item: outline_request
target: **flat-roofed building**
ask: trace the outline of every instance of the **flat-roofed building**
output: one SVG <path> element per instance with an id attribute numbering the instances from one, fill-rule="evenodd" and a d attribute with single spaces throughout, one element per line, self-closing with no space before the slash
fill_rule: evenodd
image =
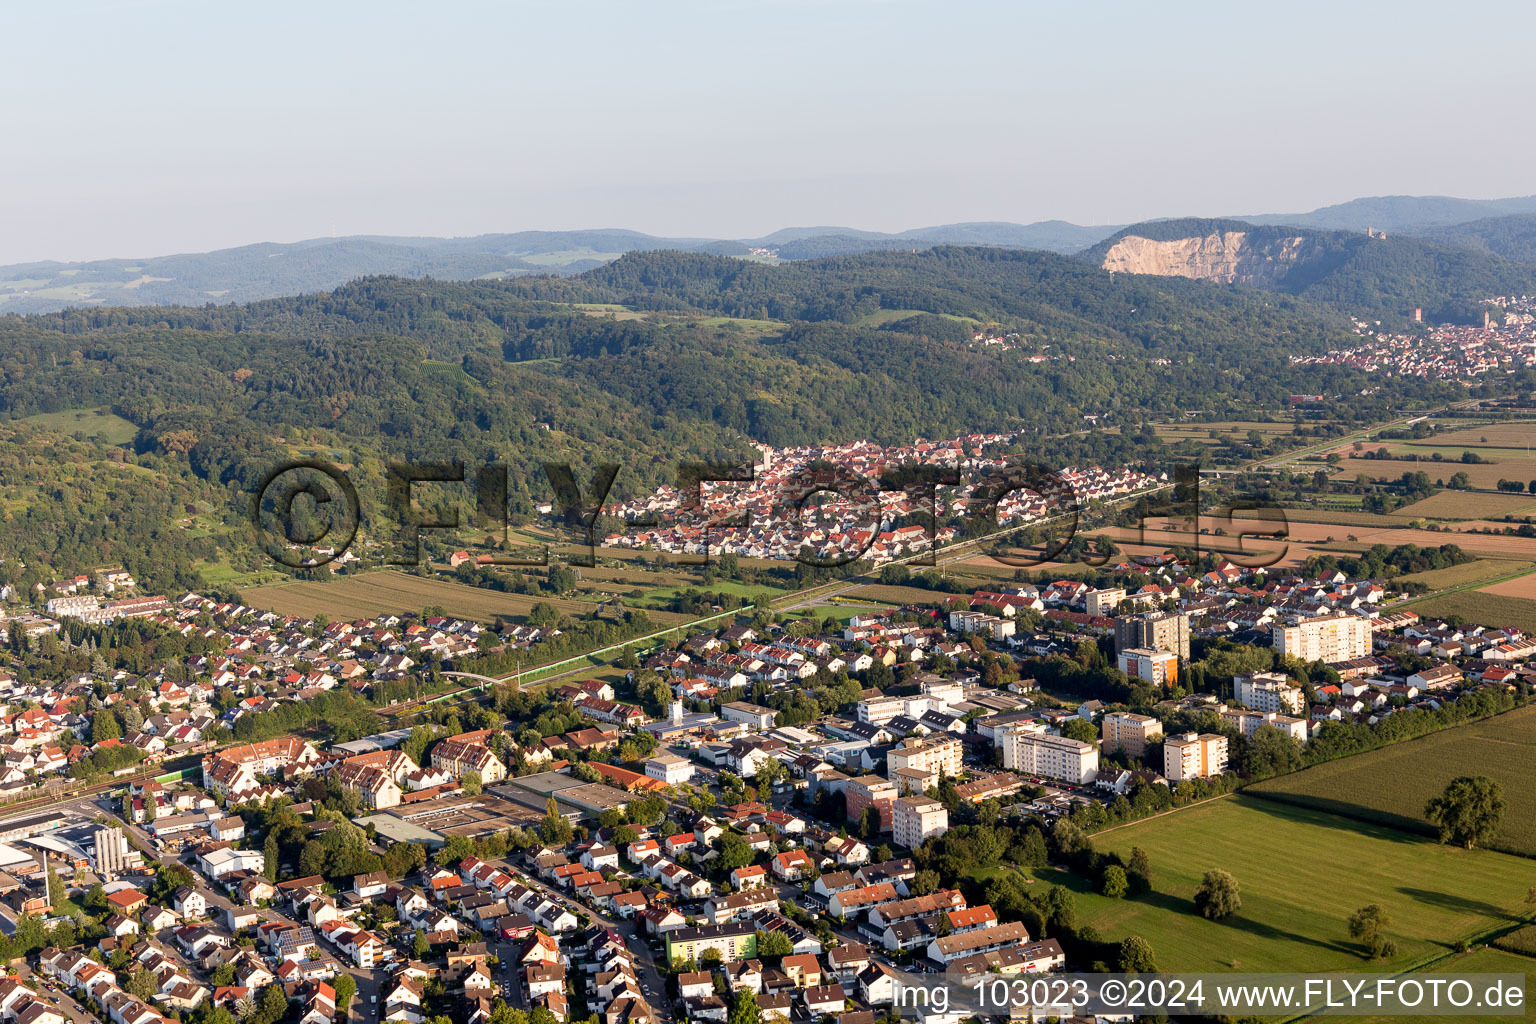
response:
<path id="1" fill-rule="evenodd" d="M 997 742 L 1002 749 L 1004 767 L 1027 775 L 1050 778 L 1077 784 L 1092 782 L 1098 769 L 1099 751 L 1094 744 L 1047 732 L 1044 723 L 1037 721 L 1025 721 L 1004 727 L 996 732 Z"/>
<path id="2" fill-rule="evenodd" d="M 1173 686 L 1178 680 L 1178 657 L 1171 651 L 1148 648 L 1129 648 L 1117 652 L 1117 667 L 1129 677 L 1138 678 L 1157 686 Z"/>
<path id="3" fill-rule="evenodd" d="M 1304 701 L 1303 690 L 1282 673 L 1265 672 L 1234 676 L 1234 699 L 1253 711 L 1274 712 L 1293 715 L 1300 712 Z"/>
<path id="4" fill-rule="evenodd" d="M 1164 776 L 1171 782 L 1179 782 L 1187 779 L 1212 777 L 1225 771 L 1228 763 L 1228 742 L 1226 737 L 1218 734 L 1197 734 L 1193 732 L 1169 737 L 1164 742 Z"/>
<path id="5" fill-rule="evenodd" d="M 944 834 L 948 828 L 948 813 L 943 804 L 929 797 L 908 796 L 897 799 L 893 805 L 893 838 L 897 844 L 915 850 L 927 838 Z"/>
<path id="6" fill-rule="evenodd" d="M 1271 628 L 1274 647 L 1282 656 L 1288 655 L 1309 663 L 1314 661 L 1333 662 L 1362 658 L 1370 654 L 1372 647 L 1373 626 L 1371 620 L 1362 616 L 1341 614 L 1305 619 L 1284 625 L 1277 624 Z"/>
<path id="7" fill-rule="evenodd" d="M 1154 611 L 1115 618 L 1115 647 L 1117 652 L 1133 648 L 1168 651 L 1187 661 L 1190 651 L 1188 614 L 1180 612 L 1158 612 Z"/>
<path id="8" fill-rule="evenodd" d="M 894 779 L 897 769 L 907 768 L 957 778 L 962 772 L 963 742 L 956 737 L 945 734 L 922 738 L 907 738 L 887 752 L 887 775 Z"/>
<path id="9" fill-rule="evenodd" d="M 1124 711 L 1115 711 L 1104 714 L 1101 728 L 1102 752 L 1106 754 L 1123 750 L 1130 756 L 1139 758 L 1144 756 L 1148 744 L 1161 738 L 1163 734 L 1162 722 L 1155 717 Z"/>

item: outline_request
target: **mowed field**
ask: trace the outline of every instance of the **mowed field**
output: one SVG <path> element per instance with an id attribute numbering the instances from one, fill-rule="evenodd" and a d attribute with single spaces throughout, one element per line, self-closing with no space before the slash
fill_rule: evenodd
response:
<path id="1" fill-rule="evenodd" d="M 1445 1016 L 1438 1019 L 1454 1021 L 1458 1024 L 1493 1024 L 1498 1021 L 1507 1024 L 1522 1020 L 1536 1020 L 1536 1007 L 1531 1006 L 1532 987 L 1529 979 L 1536 970 L 1536 960 L 1492 948 L 1478 948 L 1463 954 L 1456 954 L 1433 965 L 1425 973 L 1438 976 L 1480 974 L 1520 974 L 1526 977 L 1525 990 L 1526 996 L 1521 1012 L 1501 1015 L 1469 1015 Z M 1331 1024 L 1401 1024 L 1405 1021 L 1431 1020 L 1435 1017 L 1373 1016 L 1336 1016 L 1331 1014 L 1321 1019 Z"/>
<path id="2" fill-rule="evenodd" d="M 1356 819 L 1432 834 L 1433 830 L 1423 816 L 1424 804 L 1457 775 L 1484 774 L 1500 781 L 1509 807 L 1494 845 L 1505 851 L 1536 857 L 1536 707 L 1524 707 L 1496 717 L 1331 762 L 1252 785 L 1245 792 L 1269 799 L 1293 801 Z"/>
<path id="3" fill-rule="evenodd" d="M 1093 925 L 1106 939 L 1138 934 L 1150 941 L 1159 968 L 1166 971 L 1220 971 L 1410 970 L 1448 952 L 1458 939 L 1473 940 L 1519 921 L 1533 873 L 1529 860 L 1496 852 L 1448 847 L 1393 829 L 1269 800 L 1233 795 L 1099 834 L 1094 844 L 1129 859 L 1132 846 L 1143 848 L 1150 859 L 1155 892 L 1137 899 L 1113 900 L 1089 891 L 1085 881 L 1056 869 L 1035 870 L 1036 877 L 1076 888 L 1079 922 Z M 1390 961 L 1369 963 L 1348 933 L 1347 919 L 1359 906 L 1381 903 L 1394 922 L 1388 932 L 1399 948 Z M 1215 868 L 1229 871 L 1240 884 L 1242 905 L 1237 914 L 1220 921 L 1208 921 L 1196 913 L 1192 897 L 1205 871 Z"/>
<path id="4" fill-rule="evenodd" d="M 380 571 L 319 581 L 305 581 L 246 589 L 240 593 L 243 601 L 253 606 L 310 619 L 322 613 L 334 620 L 370 617 L 386 613 L 420 613 L 424 607 L 438 606 L 448 615 L 488 622 L 497 618 L 522 619 L 540 600 L 552 604 L 564 614 L 583 616 L 596 607 L 590 603 L 546 597 L 494 592 L 440 579 L 418 577 L 394 571 Z M 656 612 L 646 613 L 661 624 L 687 620 L 687 616 Z"/>

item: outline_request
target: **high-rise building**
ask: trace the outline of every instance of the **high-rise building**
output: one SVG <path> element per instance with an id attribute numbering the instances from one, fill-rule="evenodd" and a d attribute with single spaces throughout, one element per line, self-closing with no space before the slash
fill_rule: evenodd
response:
<path id="1" fill-rule="evenodd" d="M 1115 618 L 1115 645 L 1117 653 L 1131 648 L 1169 651 L 1187 662 L 1190 652 L 1188 615 L 1181 612 L 1159 612 L 1153 611 Z"/>
<path id="2" fill-rule="evenodd" d="M 1168 737 L 1164 743 L 1164 775 L 1171 783 L 1193 778 L 1203 778 L 1221 774 L 1226 770 L 1228 758 L 1228 742 L 1226 737 L 1218 734 L 1202 734 L 1189 733 Z"/>
<path id="3" fill-rule="evenodd" d="M 1286 625 L 1276 624 L 1272 629 L 1273 645 L 1282 656 L 1293 656 L 1304 662 L 1334 662 L 1366 657 L 1371 653 L 1373 625 L 1369 618 L 1341 613 L 1334 615 L 1298 620 Z"/>
<path id="4" fill-rule="evenodd" d="M 941 802 L 925 796 L 910 796 L 897 799 L 893 806 L 893 837 L 896 844 L 915 850 L 926 838 L 941 835 L 948 829 L 948 813 Z"/>
<path id="5" fill-rule="evenodd" d="M 1098 769 L 1099 751 L 1094 744 L 1047 732 L 1044 724 L 1037 721 L 1024 721 L 1001 727 L 995 734 L 997 743 L 1002 749 L 1004 767 L 1027 775 L 1045 777 L 1080 784 L 1092 781 Z"/>
<path id="6" fill-rule="evenodd" d="M 1161 738 L 1163 734 L 1162 722 L 1154 717 L 1127 712 L 1118 711 L 1104 714 L 1102 725 L 1102 752 L 1107 754 L 1122 750 L 1133 757 L 1143 757 L 1148 744 Z"/>
<path id="7" fill-rule="evenodd" d="M 1270 672 L 1234 676 L 1234 699 L 1253 711 L 1298 714 L 1303 704 L 1304 695 L 1301 687 L 1292 683 L 1285 674 Z"/>
<path id="8" fill-rule="evenodd" d="M 890 831 L 893 823 L 892 807 L 897 797 L 897 788 L 894 782 L 874 775 L 867 775 L 848 780 L 844 788 L 847 820 L 856 823 L 861 821 L 865 811 L 871 808 L 875 809 L 879 817 L 881 831 Z"/>

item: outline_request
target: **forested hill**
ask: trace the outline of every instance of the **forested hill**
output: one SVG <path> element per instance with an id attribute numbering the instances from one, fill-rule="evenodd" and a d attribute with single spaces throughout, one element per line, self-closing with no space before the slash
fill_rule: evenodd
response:
<path id="1" fill-rule="evenodd" d="M 1536 264 L 1536 213 L 1485 218 L 1463 224 L 1423 229 L 1421 233 L 1423 237 L 1449 245 L 1475 250 L 1530 266 Z"/>
<path id="2" fill-rule="evenodd" d="M 871 439 L 894 445 L 979 431 L 1022 431 L 1016 450 L 1063 464 L 1133 465 L 1163 471 L 1173 458 L 1145 423 L 1191 415 L 1230 419 L 1273 414 L 1297 391 L 1338 396 L 1328 415 L 1363 420 L 1465 393 L 1433 382 L 1382 379 L 1334 366 L 1291 367 L 1288 357 L 1352 342 L 1342 314 L 1291 295 L 1172 279 L 1109 274 L 1074 258 L 993 249 L 941 247 L 922 253 L 872 253 L 775 267 L 704 254 L 661 252 L 629 255 L 583 275 L 463 283 L 369 277 L 329 293 L 233 306 L 102 308 L 0 319 L 0 415 L 18 453 L 0 464 L 0 484 L 11 510 L 0 515 L 0 550 L 26 550 L 29 562 L 66 571 L 84 557 L 121 559 L 142 576 L 188 539 L 172 522 L 195 500 L 201 506 L 199 559 L 235 557 L 220 537 L 246 537 L 249 489 L 278 460 L 315 453 L 347 465 L 371 517 L 384 493 L 385 459 L 507 463 L 513 508 L 522 516 L 553 496 L 541 465 L 572 462 L 583 482 L 597 463 L 622 466 L 614 494 L 636 494 L 674 480 L 679 462 L 744 458 L 749 438 L 777 445 Z M 182 559 L 176 585 L 190 585 L 196 571 Z M 977 332 L 1006 339 L 1005 345 L 977 345 Z M 105 442 L 96 423 L 125 434 Z"/>
<path id="3" fill-rule="evenodd" d="M 525 477 L 546 457 L 619 458 L 644 464 L 653 479 L 684 454 L 742 445 L 748 436 L 775 444 L 870 438 L 893 443 L 987 429 L 1075 434 L 1090 411 L 1119 422 L 1198 409 L 1279 406 L 1293 390 L 1357 392 L 1365 382 L 1342 369 L 1291 371 L 1286 358 L 1348 342 L 1345 319 L 1333 310 L 1262 290 L 1210 287 L 1199 282 L 1106 274 L 1078 260 L 1041 253 L 941 247 L 924 253 L 875 253 L 773 267 L 717 256 L 671 252 L 629 255 L 581 276 L 457 284 L 384 278 L 360 281 L 331 293 L 227 307 L 91 309 L 0 320 L 0 410 L 13 417 L 80 407 L 109 406 L 144 430 L 139 445 L 162 448 L 167 431 L 197 436 L 203 470 L 249 477 L 263 436 L 328 434 L 338 447 L 438 456 L 465 445 L 512 455 Z M 980 329 L 1014 335 L 1010 352 L 973 345 L 970 335 Z"/>
<path id="4" fill-rule="evenodd" d="M 1484 299 L 1497 295 L 1528 294 L 1536 287 L 1536 271 L 1493 254 L 1429 239 L 1389 234 L 1385 237 L 1291 226 L 1256 225 L 1236 220 L 1180 219 L 1134 225 L 1083 251 L 1079 258 L 1104 270 L 1248 285 L 1287 293 L 1363 317 L 1402 321 L 1418 306 L 1432 322 L 1477 322 Z"/>

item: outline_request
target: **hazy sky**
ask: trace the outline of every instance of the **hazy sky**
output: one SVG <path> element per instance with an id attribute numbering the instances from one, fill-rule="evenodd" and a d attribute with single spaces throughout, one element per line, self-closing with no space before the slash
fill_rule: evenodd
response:
<path id="1" fill-rule="evenodd" d="M 736 0 L 510 3 L 140 3 L 28 3 L 6 11 L 0 73 L 0 262 L 152 255 L 336 234 L 466 235 L 527 229 L 628 227 L 664 235 L 754 236 L 787 226 L 834 223 L 885 231 L 962 220 L 1125 222 L 1156 216 L 1300 211 L 1366 194 L 1447 194 L 1478 198 L 1534 194 L 1530 48 L 1536 5 L 1456 3 L 1091 3 Z"/>

